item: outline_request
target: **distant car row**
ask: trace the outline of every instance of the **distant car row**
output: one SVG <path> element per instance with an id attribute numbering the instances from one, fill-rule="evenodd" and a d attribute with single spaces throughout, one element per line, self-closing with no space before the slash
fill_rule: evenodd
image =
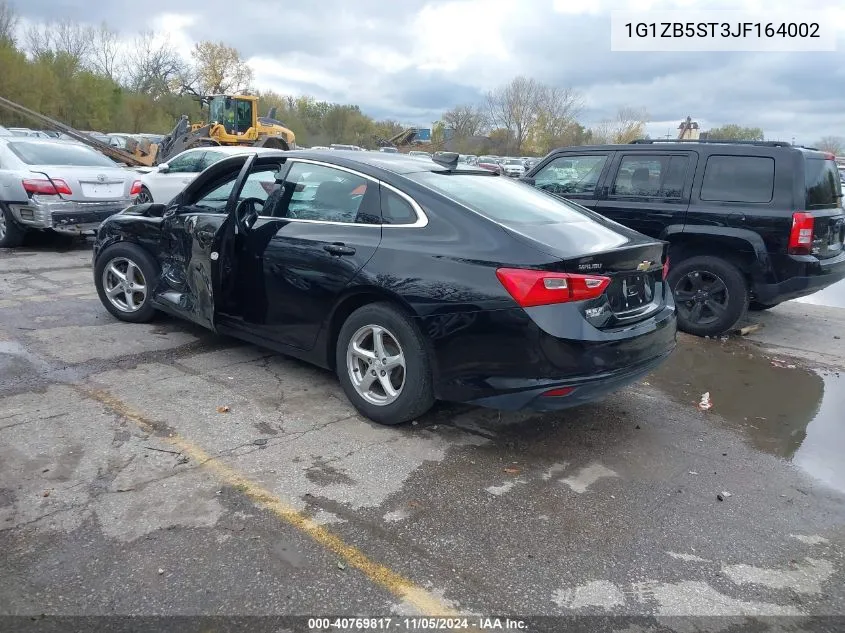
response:
<path id="1" fill-rule="evenodd" d="M 144 133 L 135 134 L 123 133 L 105 133 L 94 131 L 81 131 L 85 134 L 101 142 L 120 149 L 126 149 L 131 138 L 137 141 L 147 140 L 152 143 L 160 143 L 165 135 Z M 52 130 L 37 130 L 21 127 L 0 127 L 0 136 L 6 137 L 10 136 L 36 138 L 66 140 L 73 140 L 71 136 Z"/>

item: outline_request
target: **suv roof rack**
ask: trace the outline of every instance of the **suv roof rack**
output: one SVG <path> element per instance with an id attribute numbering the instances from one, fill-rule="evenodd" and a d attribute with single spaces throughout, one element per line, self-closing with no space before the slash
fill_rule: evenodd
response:
<path id="1" fill-rule="evenodd" d="M 632 144 L 673 143 L 697 143 L 720 144 L 733 144 L 762 146 L 781 147 L 797 147 L 790 143 L 783 141 L 752 141 L 724 139 L 688 139 L 684 140 L 678 139 L 635 139 L 629 143 Z M 815 149 L 813 148 L 804 148 L 807 149 Z"/>

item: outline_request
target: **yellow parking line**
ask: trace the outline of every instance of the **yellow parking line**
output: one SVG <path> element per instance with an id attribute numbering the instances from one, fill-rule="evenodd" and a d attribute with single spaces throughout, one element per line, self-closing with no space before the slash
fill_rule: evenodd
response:
<path id="1" fill-rule="evenodd" d="M 422 615 L 435 616 L 455 616 L 460 615 L 433 594 L 391 569 L 370 559 L 358 548 L 348 544 L 339 537 L 285 503 L 282 499 L 243 476 L 219 460 L 210 456 L 201 448 L 176 433 L 164 439 L 185 455 L 215 473 L 221 482 L 239 489 L 255 503 L 273 512 L 279 519 L 304 533 L 336 555 L 348 566 L 357 569 L 373 582 L 399 598 L 414 606 Z M 134 423 L 146 432 L 155 432 L 157 426 L 140 412 L 105 391 L 78 385 L 74 388 L 84 396 L 98 402 L 117 414 Z"/>

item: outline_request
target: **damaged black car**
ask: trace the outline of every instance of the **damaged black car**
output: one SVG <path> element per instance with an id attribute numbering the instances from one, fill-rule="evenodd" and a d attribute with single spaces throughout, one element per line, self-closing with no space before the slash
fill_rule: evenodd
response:
<path id="1" fill-rule="evenodd" d="M 665 282 L 665 245 L 578 206 L 489 171 L 458 164 L 457 153 L 426 162 L 396 154 L 356 152 L 283 151 L 233 156 L 208 168 L 169 204 L 137 204 L 106 220 L 99 228 L 94 249 L 94 279 L 102 304 L 122 321 L 146 322 L 159 310 L 335 371 L 348 398 L 364 416 L 384 424 L 401 424 L 424 414 L 438 398 L 504 409 L 556 410 L 595 400 L 640 378 L 662 362 L 675 347 L 676 323 L 674 304 Z"/>

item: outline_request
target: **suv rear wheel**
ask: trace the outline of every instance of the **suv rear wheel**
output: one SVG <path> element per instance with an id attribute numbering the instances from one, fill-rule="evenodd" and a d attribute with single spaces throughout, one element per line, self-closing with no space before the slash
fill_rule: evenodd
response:
<path id="1" fill-rule="evenodd" d="M 696 256 L 682 261 L 674 265 L 670 271 L 667 281 L 673 292 L 677 308 L 679 330 L 700 336 L 716 336 L 732 329 L 745 316 L 749 303 L 747 283 L 741 271 L 731 263 L 721 258 L 713 256 Z"/>

